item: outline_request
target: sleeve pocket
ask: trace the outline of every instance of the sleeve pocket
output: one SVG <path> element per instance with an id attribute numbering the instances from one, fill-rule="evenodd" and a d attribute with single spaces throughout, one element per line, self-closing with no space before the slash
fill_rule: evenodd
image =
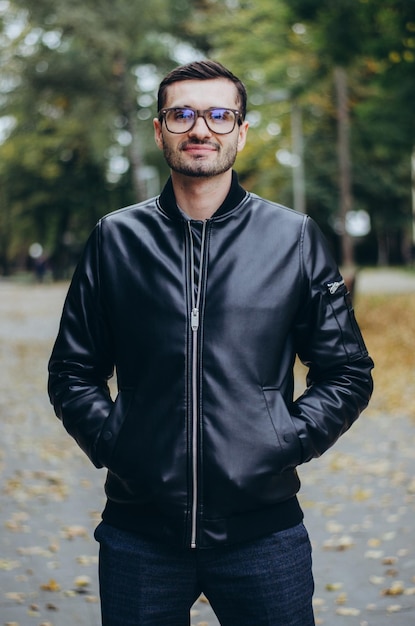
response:
<path id="1" fill-rule="evenodd" d="M 342 334 L 344 349 L 350 360 L 368 354 L 359 328 L 355 318 L 351 297 L 343 281 L 333 283 L 327 284 L 327 296 L 333 315 Z"/>

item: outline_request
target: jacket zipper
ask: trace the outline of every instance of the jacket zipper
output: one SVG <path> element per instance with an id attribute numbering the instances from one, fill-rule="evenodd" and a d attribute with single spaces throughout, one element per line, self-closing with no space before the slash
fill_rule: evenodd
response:
<path id="1" fill-rule="evenodd" d="M 198 277 L 197 286 L 195 280 L 195 262 L 193 237 L 190 220 L 188 223 L 190 241 L 191 307 L 190 321 L 192 333 L 192 502 L 191 525 L 191 548 L 196 548 L 197 518 L 198 490 L 198 434 L 199 416 L 198 393 L 198 340 L 200 321 L 200 311 L 201 291 L 204 256 L 206 233 L 206 221 L 204 221 L 202 226 L 201 241 Z"/>

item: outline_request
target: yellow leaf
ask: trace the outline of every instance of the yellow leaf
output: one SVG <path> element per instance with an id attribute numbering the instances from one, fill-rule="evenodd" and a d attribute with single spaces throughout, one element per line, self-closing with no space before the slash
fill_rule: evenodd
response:
<path id="1" fill-rule="evenodd" d="M 49 591 L 54 592 L 60 591 L 61 587 L 60 586 L 54 579 L 50 579 L 47 584 L 42 584 L 40 588 L 45 591 Z"/>
<path id="2" fill-rule="evenodd" d="M 394 581 L 392 585 L 389 588 L 382 590 L 382 595 L 385 596 L 394 596 L 401 595 L 404 593 L 405 589 L 404 585 L 402 581 Z"/>
<path id="3" fill-rule="evenodd" d="M 326 590 L 329 591 L 336 591 L 340 590 L 343 586 L 343 584 L 338 582 L 339 583 L 327 583 L 325 587 Z"/>

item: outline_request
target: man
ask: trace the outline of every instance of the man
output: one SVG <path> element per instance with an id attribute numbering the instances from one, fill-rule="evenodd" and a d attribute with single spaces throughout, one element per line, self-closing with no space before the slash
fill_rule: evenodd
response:
<path id="1" fill-rule="evenodd" d="M 107 467 L 106 494 L 108 499 L 95 537 L 100 543 L 100 593 L 104 626 L 150 625 L 183 626 L 189 623 L 189 609 L 203 590 L 223 626 L 313 626 L 311 549 L 297 497 L 299 482 L 296 467 L 323 453 L 347 430 L 367 404 L 372 390 L 371 363 L 355 320 L 343 280 L 316 225 L 307 217 L 242 190 L 232 166 L 247 137 L 246 91 L 239 79 L 217 62 L 203 61 L 176 68 L 160 83 L 157 117 L 154 121 L 155 140 L 171 169 L 171 176 L 159 197 L 104 216 L 90 237 L 70 287 L 50 365 L 49 393 L 58 417 L 97 467 Z M 307 389 L 293 401 L 293 364 L 297 353 L 308 368 Z M 119 392 L 114 404 L 106 384 L 115 367 Z"/>

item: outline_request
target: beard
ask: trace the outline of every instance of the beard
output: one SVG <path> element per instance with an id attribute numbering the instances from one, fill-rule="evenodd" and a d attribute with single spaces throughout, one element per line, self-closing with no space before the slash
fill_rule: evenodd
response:
<path id="1" fill-rule="evenodd" d="M 210 178 L 224 173 L 233 167 L 237 154 L 237 144 L 231 144 L 223 148 L 218 144 L 212 141 L 187 140 L 174 149 L 169 146 L 163 138 L 163 152 L 165 159 L 171 170 L 178 173 L 191 177 Z M 183 149 L 189 144 L 196 145 L 206 145 L 213 146 L 217 152 L 217 158 L 213 161 L 207 161 L 205 157 L 189 159 Z"/>

